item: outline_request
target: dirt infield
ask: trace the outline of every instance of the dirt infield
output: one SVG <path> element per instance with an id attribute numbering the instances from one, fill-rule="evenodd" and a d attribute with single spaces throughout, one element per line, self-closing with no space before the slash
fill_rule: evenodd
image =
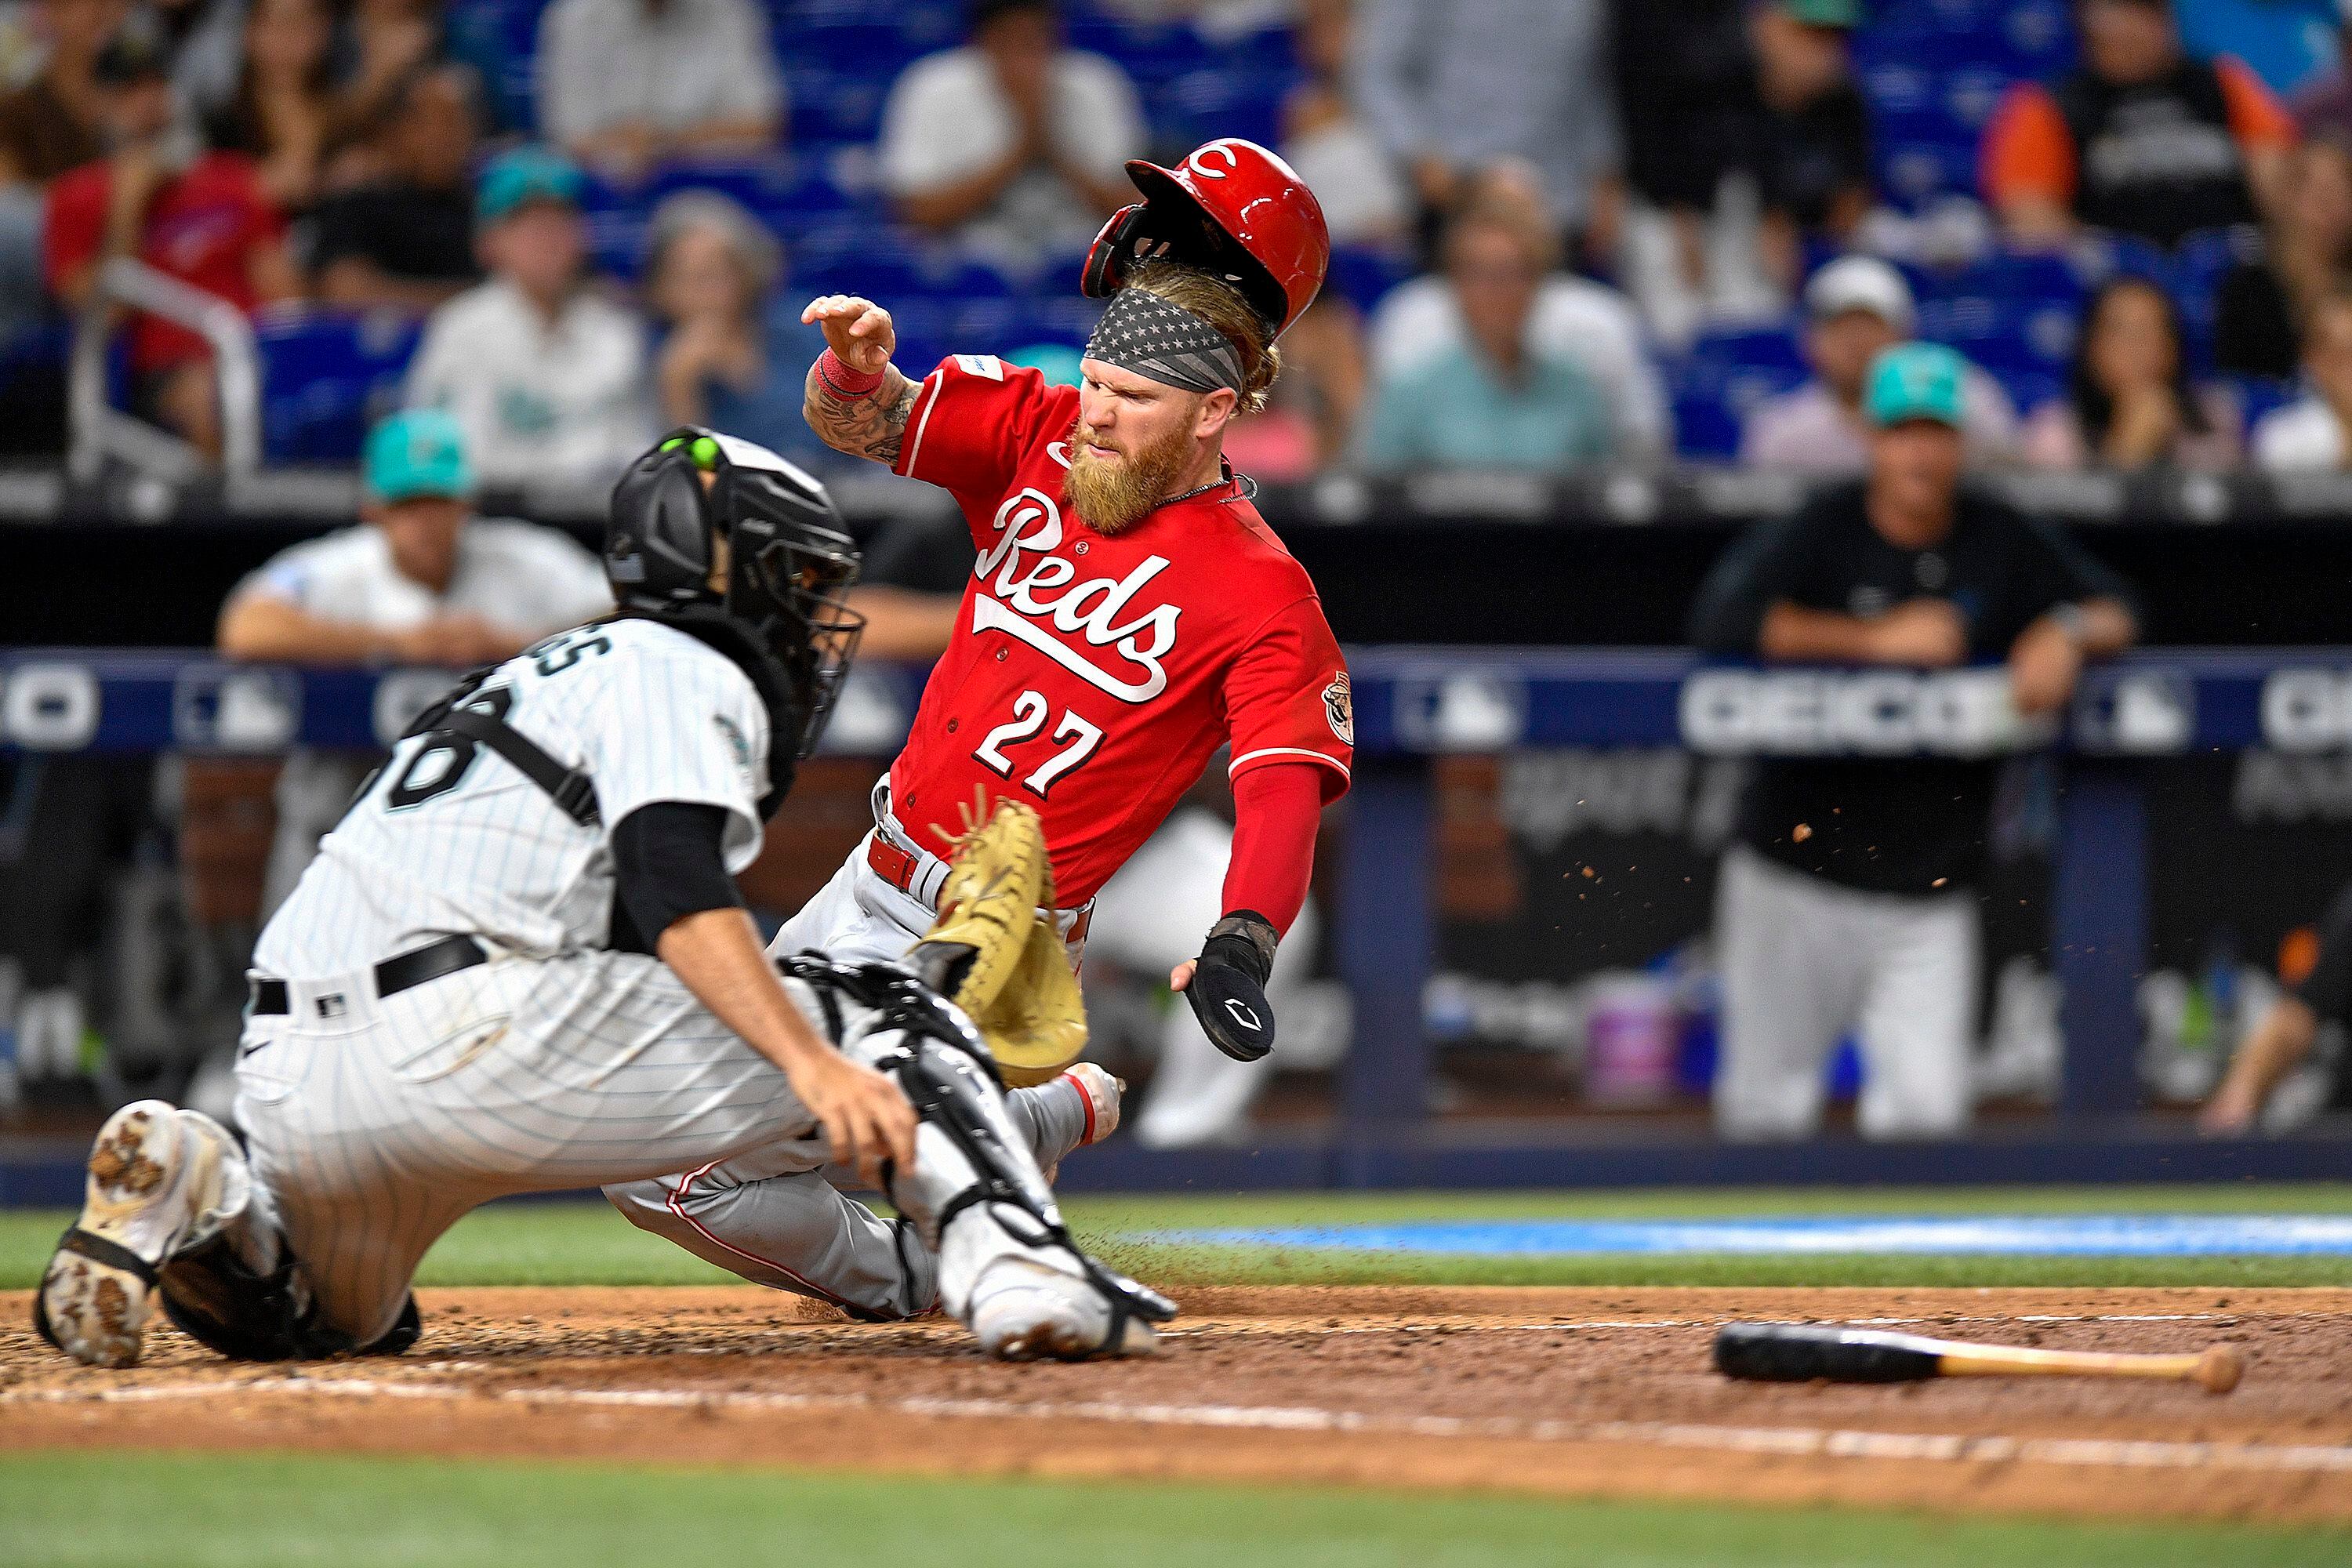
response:
<path id="1" fill-rule="evenodd" d="M 140 1370 L 109 1374 L 69 1366 L 32 1336 L 26 1292 L 0 1293 L 0 1449 L 107 1445 L 601 1457 L 900 1469 L 1305 1480 L 1738 1500 L 1828 1500 L 2003 1510 L 2352 1521 L 2352 1290 L 1272 1289 L 1195 1289 L 1157 1358 L 1117 1364 L 1001 1366 L 983 1362 L 950 1324 L 854 1325 L 755 1289 L 471 1289 L 423 1292 L 426 1337 L 410 1356 L 272 1368 L 225 1364 L 163 1328 Z M 1942 1335 L 2054 1347 L 2171 1351 L 2231 1342 L 2249 1359 L 2244 1385 L 2223 1398 L 2184 1385 L 2057 1380 L 1954 1381 L 1879 1387 L 1733 1385 L 1709 1370 L 1707 1342 L 1719 1322 L 1753 1318 L 1876 1320 Z"/>

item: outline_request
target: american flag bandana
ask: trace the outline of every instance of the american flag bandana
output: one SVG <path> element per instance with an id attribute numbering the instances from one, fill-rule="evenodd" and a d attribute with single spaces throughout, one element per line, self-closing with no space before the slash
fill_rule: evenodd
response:
<path id="1" fill-rule="evenodd" d="M 1199 316 L 1146 289 L 1129 287 L 1119 291 L 1108 306 L 1087 345 L 1084 355 L 1183 390 L 1204 394 L 1220 388 L 1240 391 L 1244 381 L 1240 353 L 1221 331 Z"/>

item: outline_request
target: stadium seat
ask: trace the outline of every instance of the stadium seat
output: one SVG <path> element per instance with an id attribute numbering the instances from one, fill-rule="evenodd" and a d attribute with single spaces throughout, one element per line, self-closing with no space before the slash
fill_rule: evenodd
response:
<path id="1" fill-rule="evenodd" d="M 386 315 L 357 316 L 320 312 L 272 310 L 257 321 L 257 338 L 262 363 L 262 415 L 265 458 L 273 463 L 351 462 L 356 458 L 370 423 L 397 405 L 400 384 L 421 333 L 418 322 Z"/>

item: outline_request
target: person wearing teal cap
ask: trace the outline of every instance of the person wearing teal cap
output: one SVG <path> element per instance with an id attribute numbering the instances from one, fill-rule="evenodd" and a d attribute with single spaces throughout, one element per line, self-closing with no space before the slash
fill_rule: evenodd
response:
<path id="1" fill-rule="evenodd" d="M 610 611 L 611 600 L 598 559 L 556 529 L 472 514 L 475 475 L 465 434 L 456 418 L 439 410 L 414 409 L 394 414 L 373 427 L 363 446 L 359 525 L 290 547 L 266 563 L 232 591 L 218 622 L 217 648 L 228 658 L 319 667 L 398 664 L 459 669 L 507 658 L 541 637 Z M 305 751 L 290 756 L 277 790 L 279 824 L 266 879 L 264 915 L 289 892 L 375 757 Z"/>
<path id="2" fill-rule="evenodd" d="M 2137 635 L 2128 588 L 2058 531 L 1962 482 L 1965 361 L 1948 347 L 1916 342 L 1883 350 L 1864 378 L 1870 463 L 1862 481 L 1820 491 L 1791 518 L 1762 523 L 1718 563 L 1692 613 L 1692 640 L 1706 653 L 1745 660 L 1864 668 L 1811 675 L 1798 709 L 1760 704 L 1755 718 L 1768 752 L 1752 764 L 1717 885 L 1716 934 L 1725 998 L 1714 1109 L 1718 1131 L 1738 1140 L 1801 1138 L 1820 1127 L 1827 1058 L 1849 1030 L 1859 1039 L 1866 1070 L 1856 1121 L 1866 1137 L 1913 1138 L 1957 1135 L 1969 1122 L 1980 942 L 1975 889 L 1987 871 L 1999 747 L 2021 744 L 2070 703 L 2085 661 L 2118 652 Z M 1905 675 L 1976 663 L 1990 666 L 1981 686 L 1927 687 Z M 1828 717 L 1851 752 L 1824 756 L 1807 714 Z"/>
<path id="3" fill-rule="evenodd" d="M 458 420 L 481 483 L 500 488 L 544 485 L 602 489 L 656 434 L 646 384 L 645 328 L 634 314 L 587 289 L 588 233 L 579 207 L 587 182 L 576 164 L 550 148 L 527 146 L 502 153 L 482 171 L 476 186 L 478 247 L 490 277 L 434 311 L 411 366 L 404 400 L 413 406 L 444 408 Z"/>

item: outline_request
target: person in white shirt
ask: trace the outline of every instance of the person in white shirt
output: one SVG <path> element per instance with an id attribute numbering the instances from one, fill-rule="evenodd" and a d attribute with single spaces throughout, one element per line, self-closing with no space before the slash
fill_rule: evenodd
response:
<path id="1" fill-rule="evenodd" d="M 1758 404 L 1746 416 L 1739 457 L 1744 465 L 1810 474 L 1859 476 L 1867 466 L 1870 431 L 1861 408 L 1865 372 L 1882 352 L 1914 336 L 1917 313 L 1909 287 L 1896 268 L 1874 257 L 1850 256 L 1827 263 L 1805 287 L 1805 355 L 1815 374 L 1801 386 Z M 1997 466 L 2013 459 L 2019 440 L 2015 406 L 1998 383 L 1980 368 L 1969 363 L 1962 384 L 1963 432 L 1971 466 Z"/>
<path id="2" fill-rule="evenodd" d="M 2256 464 L 2263 471 L 2273 473 L 2341 470 L 2352 466 L 2352 293 L 2339 291 L 2322 298 L 2313 308 L 2305 331 L 2303 361 L 2308 389 L 2304 398 L 2264 416 L 2254 426 L 2252 442 Z"/>
<path id="3" fill-rule="evenodd" d="M 314 666 L 401 663 L 461 669 L 509 658 L 541 637 L 609 612 L 613 603 L 598 560 L 561 531 L 520 521 L 475 518 L 468 501 L 473 484 L 462 434 L 447 414 L 411 410 L 391 416 L 371 432 L 363 458 L 364 524 L 300 543 L 279 553 L 237 585 L 224 606 L 217 631 L 218 650 L 229 658 Z M 373 761 L 372 757 L 299 752 L 289 757 L 276 791 L 278 824 L 265 884 L 264 916 L 290 890 Z"/>
<path id="4" fill-rule="evenodd" d="M 577 205 L 584 178 L 572 162 L 544 149 L 525 147 L 504 153 L 486 167 L 476 187 L 478 241 L 489 278 L 433 312 L 408 374 L 407 405 L 446 409 L 463 428 L 475 473 L 485 486 L 607 487 L 654 434 L 646 384 L 645 329 L 637 318 L 583 286 L 587 238 Z"/>
<path id="5" fill-rule="evenodd" d="M 541 19 L 536 96 L 543 132 L 577 157 L 624 182 L 635 181 L 665 157 L 755 153 L 774 144 L 785 102 L 763 12 L 747 0 L 555 0 Z"/>
<path id="6" fill-rule="evenodd" d="M 1660 462 L 1673 452 L 1674 434 L 1664 383 L 1646 349 L 1639 319 L 1629 299 L 1612 289 L 1563 270 L 1552 270 L 1539 283 L 1528 321 L 1528 350 L 1536 356 L 1570 361 L 1594 384 L 1612 411 L 1615 427 L 1612 449 L 1620 462 Z M 1454 285 L 1443 273 L 1433 273 L 1403 282 L 1383 297 L 1369 327 L 1370 380 L 1376 384 L 1395 380 L 1442 353 L 1468 345 L 1468 331 Z M 1511 207 L 1533 224 L 1549 222 L 1536 169 L 1523 159 L 1501 159 L 1481 170 L 1467 188 L 1467 205 Z"/>
<path id="7" fill-rule="evenodd" d="M 954 238 L 976 257 L 1017 273 L 1087 246 L 1108 215 L 1133 198 L 1123 164 L 1144 151 L 1144 129 L 1135 89 L 1119 68 L 1103 57 L 1064 48 L 1058 14 L 1046 0 L 977 0 L 969 45 L 919 59 L 895 83 L 885 108 L 879 153 L 881 180 L 905 222 Z"/>

